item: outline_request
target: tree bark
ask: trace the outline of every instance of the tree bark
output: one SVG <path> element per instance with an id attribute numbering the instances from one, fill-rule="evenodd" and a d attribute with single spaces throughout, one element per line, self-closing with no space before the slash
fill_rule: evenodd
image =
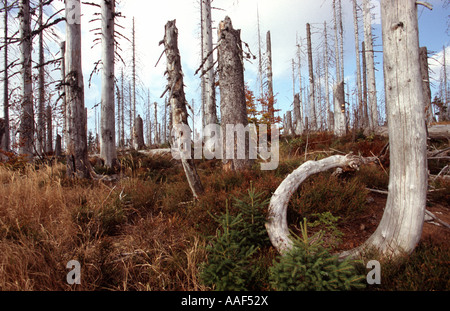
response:
<path id="1" fill-rule="evenodd" d="M 427 138 L 425 120 L 425 111 L 423 105 L 423 91 L 420 67 L 417 9 L 415 0 L 407 0 L 400 2 L 393 0 L 382 0 L 381 7 L 384 58 L 384 71 L 386 90 L 386 97 L 390 144 L 390 170 L 389 193 L 383 217 L 375 233 L 359 248 L 342 255 L 353 255 L 364 249 L 377 248 L 383 255 L 394 256 L 412 252 L 421 238 L 424 220 L 428 182 L 427 161 Z"/>
<path id="2" fill-rule="evenodd" d="M 367 79 L 367 75 L 366 54 L 365 43 L 363 40 L 362 45 L 362 68 L 363 94 L 362 92 L 363 96 L 362 98 L 363 102 L 363 123 L 366 129 L 370 129 L 369 113 L 368 100 Z"/>
<path id="3" fill-rule="evenodd" d="M 21 40 L 20 42 L 22 69 L 22 111 L 20 129 L 20 144 L 19 153 L 27 156 L 32 157 L 34 153 L 34 132 L 35 128 L 34 123 L 33 93 L 32 76 L 32 48 L 31 25 L 30 4 L 29 0 L 20 0 L 19 5 L 20 36 Z"/>
<path id="4" fill-rule="evenodd" d="M 81 50 L 81 26 L 79 21 L 68 18 L 70 14 L 81 17 L 80 2 L 76 0 L 79 4 L 73 8 L 67 0 L 65 9 L 67 22 L 66 27 L 66 54 L 65 65 L 67 73 L 63 84 L 66 85 L 67 111 L 67 175 L 72 177 L 85 178 L 90 178 L 91 169 L 88 159 L 87 134 L 86 127 L 87 121 L 85 115 L 84 92 L 84 84 L 82 71 Z"/>
<path id="5" fill-rule="evenodd" d="M 165 26 L 165 32 L 164 41 L 165 51 L 167 58 L 167 65 L 168 85 L 170 88 L 171 95 L 169 99 L 172 108 L 173 120 L 173 124 L 174 128 L 173 133 L 177 141 L 183 140 L 182 134 L 186 135 L 177 126 L 189 127 L 188 124 L 188 115 L 186 105 L 186 101 L 183 82 L 183 75 L 179 50 L 178 45 L 178 31 L 175 20 L 167 22 Z M 190 187 L 193 193 L 194 198 L 197 199 L 204 191 L 200 178 L 198 175 L 193 159 L 188 157 L 182 156 L 181 161 Z M 181 155 L 181 143 L 178 143 L 178 147 Z M 190 140 L 190 131 L 187 138 L 183 137 Z"/>
<path id="6" fill-rule="evenodd" d="M 311 35 L 310 24 L 308 23 L 306 24 L 307 38 L 308 60 L 310 89 L 309 104 L 309 130 L 313 131 L 317 130 L 317 124 L 315 104 L 316 101 L 315 96 L 315 87 L 314 78 L 313 61 L 312 50 Z"/>
<path id="7" fill-rule="evenodd" d="M 324 59 L 325 81 L 325 100 L 328 125 L 328 129 L 331 130 L 333 126 L 331 125 L 335 123 L 330 120 L 332 119 L 332 115 L 330 107 L 330 103 L 329 96 L 330 98 L 329 85 L 329 64 L 328 47 L 327 28 L 327 24 L 328 23 L 324 22 Z"/>
<path id="8" fill-rule="evenodd" d="M 239 126 L 246 128 L 248 123 L 245 94 L 244 81 L 242 46 L 240 35 L 240 30 L 235 30 L 232 25 L 231 19 L 227 16 L 219 25 L 218 70 L 219 70 L 220 90 L 221 123 L 223 139 L 223 160 L 225 169 L 238 170 L 242 170 L 250 167 L 253 163 L 249 158 L 249 138 L 246 134 L 244 146 L 245 150 L 244 159 L 237 159 L 238 141 L 235 142 L 234 131 L 228 131 L 226 126 L 232 126 L 235 128 Z M 227 157 L 226 147 L 233 146 L 234 153 L 232 158 Z"/>
<path id="9" fill-rule="evenodd" d="M 103 65 L 102 74 L 102 90 L 101 113 L 101 124 L 100 147 L 100 156 L 104 161 L 106 167 L 113 167 L 117 165 L 116 135 L 115 128 L 115 101 L 114 76 L 115 72 L 114 65 L 115 41 L 114 36 L 115 1 L 113 0 L 102 0 L 101 4 L 102 32 L 102 61 Z"/>
<path id="10" fill-rule="evenodd" d="M 302 134 L 304 129 L 303 128 L 302 118 L 300 104 L 301 106 L 300 100 L 300 96 L 297 92 L 294 97 L 294 106 L 295 126 L 295 133 L 296 135 L 300 135 Z"/>

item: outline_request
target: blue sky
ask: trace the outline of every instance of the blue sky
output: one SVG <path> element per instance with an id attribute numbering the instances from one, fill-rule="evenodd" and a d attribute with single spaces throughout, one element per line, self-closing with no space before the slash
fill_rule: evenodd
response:
<path id="1" fill-rule="evenodd" d="M 334 51 L 332 20 L 332 0 L 214 0 L 212 6 L 220 9 L 213 10 L 213 26 L 217 25 L 227 14 L 232 19 L 234 27 L 241 30 L 242 41 L 248 43 L 253 54 L 257 54 L 258 49 L 257 20 L 257 6 L 259 11 L 261 35 L 264 42 L 267 30 L 271 30 L 274 78 L 274 90 L 277 95 L 277 108 L 282 109 L 282 113 L 291 108 L 293 97 L 292 66 L 292 58 L 296 58 L 296 37 L 301 37 L 305 43 L 306 23 L 310 23 L 312 27 L 313 50 L 315 57 L 322 54 L 323 32 L 323 22 L 327 21 L 328 27 L 330 51 Z M 168 0 L 162 1 L 118 0 L 118 9 L 125 17 L 118 21 L 124 28 L 119 32 L 131 39 L 131 19 L 135 17 L 136 27 L 138 66 L 138 113 L 144 114 L 149 91 L 151 102 L 157 102 L 161 109 L 164 99 L 159 99 L 166 85 L 164 56 L 156 68 L 155 65 L 163 49 L 158 43 L 163 37 L 165 22 L 176 18 L 179 31 L 179 43 L 183 69 L 185 74 L 186 96 L 190 103 L 194 100 L 197 113 L 200 102 L 200 78 L 193 75 L 200 63 L 200 9 L 199 0 Z M 427 46 L 432 53 L 430 62 L 435 78 L 439 78 L 444 45 L 448 47 L 449 39 L 447 25 L 450 6 L 444 7 L 445 0 L 428 0 L 435 7 L 432 11 L 420 6 L 418 10 L 420 38 L 420 46 Z M 89 128 L 94 130 L 94 106 L 100 101 L 101 95 L 100 89 L 101 82 L 100 75 L 94 75 L 90 88 L 87 81 L 96 61 L 100 59 L 100 46 L 91 47 L 96 36 L 89 30 L 99 25 L 89 23 L 97 9 L 91 6 L 82 5 L 83 55 L 83 68 L 86 82 L 85 87 L 86 106 L 89 110 Z M 355 84 L 355 60 L 352 4 L 350 0 L 342 0 L 344 29 L 345 78 L 352 94 Z M 371 0 L 373 7 L 373 25 L 376 45 L 375 50 L 382 51 L 379 9 L 379 0 Z M 117 63 L 115 73 L 120 74 L 122 67 L 128 75 L 131 70 L 131 49 L 129 41 L 121 39 L 120 43 L 125 64 Z M 382 53 L 376 53 L 378 102 L 380 106 L 384 105 Z M 258 61 L 245 62 L 245 79 L 257 94 L 257 69 Z M 60 39 L 64 41 L 64 26 L 54 28 L 59 39 L 48 43 L 48 53 L 57 54 Z M 307 85 L 307 60 L 303 54 L 302 68 L 303 86 Z M 335 70 L 330 68 L 330 84 L 334 78 Z M 62 1 L 56 1 L 56 9 L 62 8 Z M 360 38 L 362 38 L 362 18 L 360 24 Z M 298 92 L 298 81 L 296 81 L 296 92 Z M 358 0 L 358 4 L 362 6 L 362 0 Z M 215 34 L 213 41 L 218 42 Z M 200 121 L 198 115 L 196 122 Z"/>

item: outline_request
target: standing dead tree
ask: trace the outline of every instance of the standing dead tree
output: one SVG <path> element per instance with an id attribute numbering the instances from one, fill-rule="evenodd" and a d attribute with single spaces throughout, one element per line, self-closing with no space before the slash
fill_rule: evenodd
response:
<path id="1" fill-rule="evenodd" d="M 172 142 L 173 146 L 177 145 L 181 157 L 181 161 L 190 187 L 193 193 L 194 198 L 197 199 L 204 191 L 200 178 L 198 175 L 192 156 L 191 150 L 187 151 L 188 155 L 182 151 L 181 141 L 184 139 L 190 139 L 192 133 L 186 133 L 182 128 L 189 128 L 188 121 L 188 114 L 186 106 L 187 102 L 185 97 L 183 79 L 183 75 L 179 50 L 178 45 L 178 30 L 176 26 L 176 20 L 166 22 L 168 23 L 165 26 L 165 35 L 163 40 L 159 43 L 164 44 L 167 61 L 167 70 L 166 72 L 168 81 L 169 101 L 171 106 L 173 127 L 172 134 L 176 140 Z M 183 135 L 188 135 L 188 137 L 183 137 Z"/>
<path id="2" fill-rule="evenodd" d="M 357 256 L 366 250 L 376 249 L 384 256 L 393 257 L 412 252 L 421 238 L 425 214 L 427 188 L 428 184 L 427 161 L 427 140 L 425 120 L 425 110 L 423 106 L 423 92 L 419 58 L 419 44 L 416 0 L 410 0 L 399 2 L 395 0 L 382 0 L 381 4 L 384 59 L 384 72 L 386 88 L 386 99 L 388 107 L 388 118 L 390 145 L 390 159 L 391 163 L 388 199 L 382 219 L 376 231 L 364 244 L 355 249 L 342 253 L 341 257 Z M 285 179 L 273 195 L 269 207 L 269 214 L 266 226 L 272 243 L 280 253 L 284 254 L 292 248 L 293 244 L 290 237 L 287 221 L 287 207 L 291 196 L 308 176 L 338 167 L 348 167 L 355 168 L 376 158 L 359 158 L 349 155 L 347 156 L 333 156 L 317 162 L 311 161 L 305 163 Z"/>
<path id="3" fill-rule="evenodd" d="M 84 100 L 84 83 L 82 69 L 81 53 L 82 49 L 81 42 L 81 24 L 80 26 L 81 9 L 79 0 L 74 0 L 65 2 L 66 21 L 66 48 L 65 67 L 67 73 L 63 82 L 67 101 L 67 168 L 68 176 L 75 176 L 79 178 L 91 178 L 91 168 L 88 159 L 87 132 L 87 121 Z M 78 5 L 73 6 L 73 1 L 77 1 Z"/>
<path id="4" fill-rule="evenodd" d="M 221 117 L 223 140 L 223 154 L 224 167 L 229 170 L 242 170 L 251 166 L 252 162 L 249 158 L 249 137 L 238 137 L 235 143 L 235 130 L 239 127 L 246 128 L 248 124 L 247 110 L 246 106 L 245 91 L 242 44 L 240 34 L 240 30 L 235 30 L 232 25 L 231 19 L 227 16 L 219 25 L 218 60 L 218 66 L 220 85 L 220 99 Z M 243 155 L 239 152 L 238 145 L 245 150 Z M 232 149 L 232 156 L 226 149 Z"/>
<path id="5" fill-rule="evenodd" d="M 315 104 L 316 104 L 315 91 L 314 73 L 313 64 L 312 45 L 311 38 L 311 28 L 309 23 L 306 24 L 307 40 L 308 61 L 309 75 L 310 96 L 309 99 L 309 124 L 308 129 L 313 131 L 317 130 L 317 124 Z"/>
<path id="6" fill-rule="evenodd" d="M 105 166 L 109 167 L 113 167 L 117 165 L 116 135 L 115 128 L 115 89 L 114 85 L 115 75 L 115 40 L 114 38 L 115 0 L 101 0 L 101 7 L 102 33 L 102 61 L 103 65 L 102 72 L 102 89 L 101 112 L 100 157 L 105 161 Z"/>
<path id="7" fill-rule="evenodd" d="M 34 134 L 35 130 L 34 121 L 33 93 L 32 72 L 32 40 L 31 25 L 30 2 L 29 0 L 21 0 L 19 3 L 20 38 L 20 50 L 22 69 L 22 111 L 20 129 L 20 153 L 27 156 L 32 157 L 34 153 Z"/>

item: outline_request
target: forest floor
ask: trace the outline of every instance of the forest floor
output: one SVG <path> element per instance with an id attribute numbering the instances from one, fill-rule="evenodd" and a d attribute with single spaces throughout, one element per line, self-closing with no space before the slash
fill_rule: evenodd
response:
<path id="1" fill-rule="evenodd" d="M 319 226 L 311 229 L 312 234 L 319 229 L 327 232 L 326 241 L 332 252 L 336 253 L 361 245 L 376 229 L 383 215 L 387 195 L 379 192 L 386 191 L 388 186 L 389 158 L 387 138 L 354 133 L 338 140 L 327 132 L 313 135 L 282 138 L 280 144 L 280 166 L 274 171 L 261 172 L 258 165 L 247 171 L 236 173 L 224 171 L 218 160 L 195 161 L 206 192 L 198 201 L 194 201 L 181 165 L 168 155 L 150 155 L 132 151 L 120 152 L 121 171 L 104 170 L 99 160 L 92 156 L 91 162 L 97 174 L 104 176 L 101 180 L 77 181 L 65 177 L 65 160 L 28 165 L 16 157 L 0 165 L 0 290 L 111 290 L 128 291 L 132 290 L 199 291 L 212 290 L 215 286 L 207 285 L 199 274 L 212 257 L 208 248 L 216 240 L 220 227 L 217 221 L 227 210 L 234 218 L 239 212 L 238 199 L 248 202 L 250 188 L 260 195 L 262 210 L 267 211 L 267 201 L 286 176 L 306 161 L 322 159 L 330 155 L 354 152 L 363 156 L 378 156 L 381 161 L 335 177 L 329 172 L 310 177 L 293 195 L 289 204 L 288 221 L 294 232 L 302 220 L 318 221 Z M 367 286 L 368 291 L 413 290 L 450 290 L 450 229 L 426 221 L 421 241 L 412 255 L 382 262 L 382 284 Z M 450 181 L 442 176 L 431 180 L 427 209 L 444 222 L 450 223 Z M 273 247 L 267 245 L 262 247 L 252 256 L 260 274 L 247 287 L 251 290 L 272 290 L 267 273 L 278 255 Z M 83 268 L 81 285 L 69 285 L 66 281 L 66 262 L 76 259 Z M 446 157 L 429 162 L 430 173 L 436 177 L 449 162 Z M 430 151 L 444 150 L 450 146 L 448 140 L 430 140 Z M 334 218 L 320 218 L 330 212 Z"/>

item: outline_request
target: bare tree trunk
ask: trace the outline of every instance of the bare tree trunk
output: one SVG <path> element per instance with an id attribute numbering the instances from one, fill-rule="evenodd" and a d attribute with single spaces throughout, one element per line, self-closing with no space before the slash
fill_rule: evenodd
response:
<path id="1" fill-rule="evenodd" d="M 165 51 L 167 58 L 167 65 L 168 85 L 170 88 L 171 95 L 169 99 L 172 107 L 173 120 L 175 139 L 177 140 L 181 140 L 183 134 L 186 135 L 181 129 L 178 129 L 174 126 L 183 126 L 188 127 L 188 115 L 186 105 L 186 101 L 183 82 L 183 75 L 179 50 L 178 45 L 178 30 L 175 24 L 175 20 L 167 22 L 165 26 L 165 32 L 164 41 Z M 201 181 L 197 173 L 193 159 L 182 156 L 181 161 L 190 187 L 193 193 L 194 198 L 198 199 L 199 197 L 204 191 Z M 181 147 L 179 142 L 178 147 L 181 155 Z M 187 138 L 190 140 L 190 131 Z"/>
<path id="2" fill-rule="evenodd" d="M 269 103 L 268 111 L 270 112 L 270 116 L 271 122 L 275 122 L 275 113 L 274 100 L 273 79 L 273 71 L 272 52 L 271 39 L 271 35 L 270 31 L 268 31 L 266 37 L 267 60 L 267 76 L 268 90 L 269 100 L 268 105 Z M 239 46 L 241 46 L 240 43 Z"/>
<path id="3" fill-rule="evenodd" d="M 144 130 L 143 121 L 139 114 L 134 123 L 133 134 L 133 146 L 135 150 L 141 150 L 145 148 L 144 137 Z"/>
<path id="4" fill-rule="evenodd" d="M 424 220 L 428 182 L 427 161 L 427 138 L 425 120 L 425 111 L 423 105 L 423 91 L 420 67 L 417 9 L 415 0 L 398 1 L 394 0 L 381 0 L 381 7 L 384 61 L 384 70 L 386 89 L 386 100 L 388 107 L 388 120 L 390 143 L 390 172 L 389 193 L 383 217 L 375 233 L 358 249 L 343 255 L 353 254 L 358 251 L 365 249 L 375 248 L 388 257 L 412 252 L 421 238 Z"/>
<path id="5" fill-rule="evenodd" d="M 434 120 L 432 105 L 431 103 L 432 99 L 430 84 L 428 56 L 427 47 L 420 47 L 420 59 L 422 79 L 423 84 L 424 100 L 424 105 L 425 107 L 427 124 L 431 124 Z"/>
<path id="6" fill-rule="evenodd" d="M 364 12 L 364 30 L 365 50 L 367 70 L 368 97 L 369 118 L 370 126 L 370 130 L 373 131 L 378 127 L 378 110 L 377 105 L 376 82 L 375 74 L 374 51 L 373 47 L 372 26 L 372 20 L 370 6 L 370 0 L 364 0 L 363 6 Z"/>
<path id="7" fill-rule="evenodd" d="M 362 96 L 361 73 L 361 63 L 360 59 L 359 38 L 359 28 L 358 23 L 357 4 L 357 0 L 353 0 L 353 9 L 354 27 L 355 45 L 356 67 L 357 90 L 357 100 L 356 107 L 358 107 L 358 112 L 357 114 L 359 122 L 358 127 L 363 129 L 363 125 L 361 123 L 363 119 L 362 114 L 363 114 L 362 103 Z"/>
<path id="8" fill-rule="evenodd" d="M 121 124 L 120 143 L 120 147 L 123 148 L 125 147 L 125 102 L 124 83 L 124 74 L 123 69 L 122 67 L 121 78 L 121 121 L 120 119 Z"/>
<path id="9" fill-rule="evenodd" d="M 253 163 L 249 158 L 249 138 L 246 134 L 244 141 L 245 154 L 242 159 L 237 159 L 238 155 L 238 143 L 239 139 L 235 140 L 234 130 L 238 127 L 246 128 L 248 124 L 248 120 L 246 106 L 246 101 L 245 97 L 242 46 L 240 35 L 240 30 L 235 30 L 232 25 L 231 19 L 227 16 L 219 25 L 218 70 L 219 70 L 221 107 L 221 123 L 224 143 L 223 154 L 224 168 L 234 170 L 242 170 L 250 167 Z M 234 150 L 232 158 L 227 157 L 226 149 L 232 146 Z M 232 131 L 227 130 L 228 127 L 233 127 Z"/>
<path id="10" fill-rule="evenodd" d="M 3 106 L 4 110 L 4 130 L 2 143 L 0 144 L 0 148 L 6 151 L 10 151 L 10 132 L 9 109 L 9 86 L 8 55 L 9 46 L 8 33 L 8 13 L 9 15 L 8 1 L 4 0 L 4 51 L 4 90 L 3 88 L 4 102 Z"/>
<path id="11" fill-rule="evenodd" d="M 345 93 L 344 84 L 342 80 L 341 82 L 337 83 L 334 89 L 334 134 L 340 137 L 346 135 L 346 118 L 345 97 Z"/>
<path id="12" fill-rule="evenodd" d="M 340 76 L 343 81 L 345 77 L 344 72 L 344 37 L 343 33 L 344 33 L 343 27 L 342 12 L 342 7 L 341 0 L 338 0 L 339 8 L 338 7 L 339 12 L 338 16 L 339 20 L 339 33 L 340 41 L 339 39 L 340 47 L 340 60 L 341 72 Z"/>
<path id="13" fill-rule="evenodd" d="M 289 136 L 294 134 L 293 128 L 292 126 L 293 122 L 292 121 L 292 115 L 291 111 L 287 111 L 286 114 L 286 132 Z"/>
<path id="14" fill-rule="evenodd" d="M 136 42 L 135 23 L 135 19 L 133 16 L 132 33 L 132 75 L 133 91 L 132 100 L 133 98 L 132 109 L 133 113 L 132 114 L 132 121 L 134 122 L 136 119 Z"/>
<path id="15" fill-rule="evenodd" d="M 309 110 L 309 130 L 313 131 L 317 130 L 317 124 L 315 104 L 316 101 L 315 96 L 315 85 L 314 80 L 313 61 L 312 50 L 311 35 L 310 24 L 308 23 L 306 24 L 307 34 L 307 40 L 308 56 L 309 78 L 310 91 Z"/>
<path id="16" fill-rule="evenodd" d="M 299 86 L 299 92 L 298 96 L 299 104 L 299 112 L 300 120 L 297 121 L 297 128 L 300 124 L 301 130 L 301 132 L 303 132 L 305 128 L 305 123 L 303 123 L 304 112 L 303 107 L 303 102 L 302 104 L 303 98 L 303 87 L 302 77 L 301 50 L 301 39 L 300 39 L 297 44 L 298 52 L 297 50 L 298 56 L 298 66 Z"/>
<path id="17" fill-rule="evenodd" d="M 102 61 L 103 65 L 102 72 L 102 90 L 101 113 L 101 124 L 100 147 L 100 156 L 105 162 L 105 166 L 109 167 L 113 167 L 117 165 L 116 135 L 115 128 L 115 101 L 114 74 L 115 72 L 114 67 L 115 40 L 114 37 L 115 2 L 115 0 L 101 0 L 102 36 Z"/>
<path id="18" fill-rule="evenodd" d="M 158 130 L 158 117 L 157 108 L 157 104 L 158 103 L 154 102 L 155 121 L 154 123 L 155 129 L 155 144 L 159 144 L 160 143 L 159 139 Z"/>
<path id="19" fill-rule="evenodd" d="M 335 49 L 336 69 L 336 80 L 338 84 L 341 80 L 341 73 L 340 64 L 339 49 L 338 30 L 338 23 L 336 9 L 336 0 L 333 0 L 332 6 L 333 10 L 334 24 L 334 29 L 335 45 Z"/>
<path id="20" fill-rule="evenodd" d="M 32 74 L 32 60 L 31 56 L 32 50 L 31 24 L 30 5 L 29 0 L 20 0 L 19 5 L 20 35 L 21 39 L 20 43 L 22 68 L 22 111 L 20 129 L 20 146 L 19 153 L 32 157 L 34 153 L 34 118 L 33 97 Z"/>
<path id="21" fill-rule="evenodd" d="M 301 135 L 303 132 L 303 126 L 301 113 L 300 106 L 300 96 L 297 92 L 294 97 L 294 105 L 295 125 L 295 134 L 297 135 Z"/>
<path id="22" fill-rule="evenodd" d="M 66 147 L 67 129 L 67 107 L 66 88 L 65 83 L 66 71 L 65 67 L 66 43 L 64 40 L 60 45 L 61 55 L 61 87 L 62 97 L 63 123 L 62 142 L 62 146 Z"/>
<path id="23" fill-rule="evenodd" d="M 46 126 L 45 128 L 46 120 L 45 93 L 45 69 L 44 65 L 45 61 L 44 50 L 43 31 L 39 31 L 39 72 L 38 76 L 39 92 L 37 124 L 37 134 L 36 149 L 39 154 L 46 152 Z M 39 2 L 38 25 L 40 29 L 43 24 L 43 0 L 40 0 Z"/>
<path id="24" fill-rule="evenodd" d="M 203 114 L 204 122 L 204 127 L 210 124 L 217 124 L 218 122 L 216 108 L 215 83 L 214 72 L 214 59 L 212 51 L 213 49 L 212 26 L 211 7 L 211 0 L 201 0 L 202 12 L 202 53 L 207 59 L 203 67 L 207 73 L 202 76 L 204 91 L 204 116 Z"/>
<path id="25" fill-rule="evenodd" d="M 444 121 L 445 119 L 450 120 L 450 109 L 448 97 L 447 75 L 446 53 L 446 48 L 447 47 L 443 46 L 443 97 L 442 95 L 443 106 L 446 107 L 446 115 L 442 115 L 444 114 L 440 113 L 442 120 L 439 121 Z"/>
<path id="26" fill-rule="evenodd" d="M 84 84 L 82 71 L 81 50 L 81 27 L 80 22 L 75 19 L 81 17 L 80 3 L 73 8 L 67 0 L 66 2 L 66 17 L 67 21 L 66 28 L 66 54 L 65 65 L 67 73 L 64 83 L 66 86 L 67 110 L 67 170 L 68 176 L 76 176 L 80 178 L 90 178 L 90 173 L 91 169 L 88 160 L 87 134 L 86 127 L 87 121 L 85 116 L 84 93 Z M 74 14 L 75 20 L 69 18 L 69 14 Z"/>
<path id="27" fill-rule="evenodd" d="M 366 56 L 365 43 L 363 40 L 362 45 L 362 68 L 363 94 L 362 98 L 363 102 L 363 122 L 364 126 L 366 129 L 370 129 L 369 113 L 368 100 L 367 79 L 367 75 Z"/>
<path id="28" fill-rule="evenodd" d="M 335 124 L 331 121 L 332 119 L 332 115 L 330 106 L 330 102 L 329 97 L 330 99 L 329 84 L 329 67 L 328 69 L 329 64 L 328 47 L 327 28 L 327 24 L 328 23 L 324 22 L 324 59 L 325 81 L 325 99 L 326 109 L 328 124 L 328 129 L 331 130 L 332 128 L 332 124 Z"/>
<path id="29" fill-rule="evenodd" d="M 52 110 L 50 105 L 47 105 L 46 114 L 45 113 L 46 119 L 46 124 L 47 122 L 46 130 L 47 136 L 45 142 L 46 143 L 45 147 L 45 151 L 47 154 L 51 154 L 53 151 L 53 135 L 52 116 Z"/>

